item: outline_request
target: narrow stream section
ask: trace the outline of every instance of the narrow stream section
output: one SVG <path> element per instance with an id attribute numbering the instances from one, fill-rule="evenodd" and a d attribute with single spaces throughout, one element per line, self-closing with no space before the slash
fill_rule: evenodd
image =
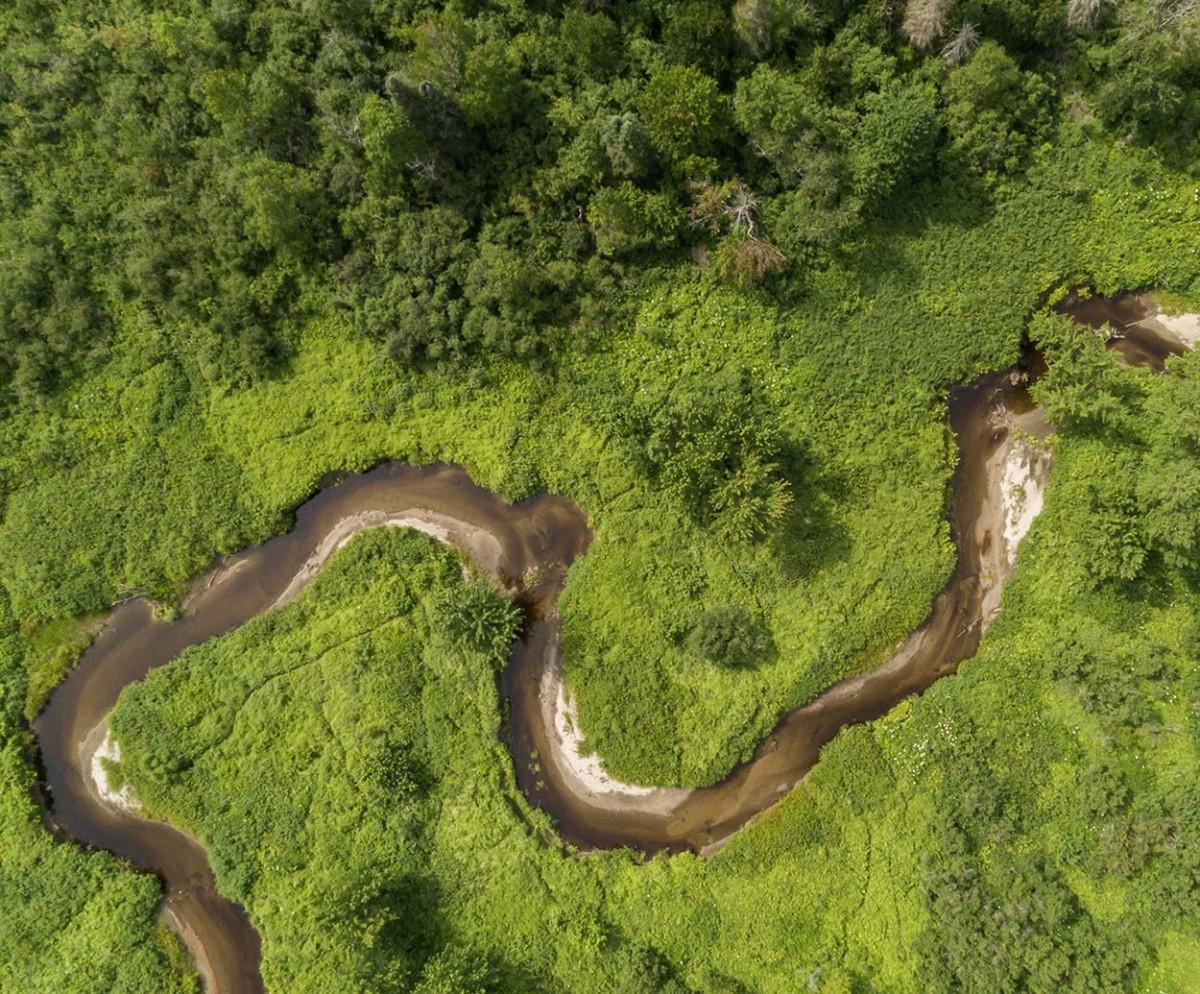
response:
<path id="1" fill-rule="evenodd" d="M 631 847 L 647 852 L 691 850 L 707 854 L 720 847 L 737 829 L 792 790 L 818 760 L 820 749 L 844 726 L 879 718 L 907 695 L 920 692 L 975 653 L 986 624 L 997 612 L 1002 587 L 1011 575 L 1020 534 L 1007 527 L 1010 509 L 1019 518 L 1021 510 L 1005 502 L 1004 481 L 1016 469 L 1040 509 L 1041 490 L 1048 475 L 1050 457 L 1036 446 L 1020 440 L 1011 429 L 1018 426 L 1034 438 L 1046 431 L 1024 388 L 1025 372 L 1018 369 L 988 375 L 950 397 L 950 421 L 959 445 L 959 462 L 952 484 L 950 523 L 958 557 L 955 571 L 935 601 L 928 619 L 884 662 L 865 674 L 834 685 L 804 707 L 787 713 L 750 758 L 716 786 L 695 790 L 631 786 L 587 776 L 562 721 L 565 701 L 556 622 L 533 625 L 519 644 L 502 682 L 511 706 L 514 762 L 519 785 L 532 802 L 554 815 L 561 837 L 583 849 Z"/>
<path id="2" fill-rule="evenodd" d="M 241 908 L 217 894 L 204 847 L 172 826 L 123 811 L 101 798 L 92 773 L 95 750 L 103 742 L 106 719 L 123 688 L 186 649 L 236 628 L 257 615 L 298 595 L 331 554 L 360 530 L 386 525 L 417 527 L 459 547 L 506 587 L 552 607 L 565 577 L 565 567 L 585 548 L 590 537 L 584 516 L 572 502 L 546 495 L 512 508 L 494 494 L 475 485 L 461 468 L 443 465 L 418 468 L 391 463 L 327 488 L 297 510 L 294 530 L 263 545 L 225 559 L 195 584 L 178 621 L 166 622 L 155 617 L 150 603 L 140 597 L 117 605 L 100 634 L 33 723 L 43 761 L 54 823 L 66 836 L 82 844 L 115 852 L 138 868 L 159 873 L 165 884 L 164 917 L 185 939 L 211 994 L 250 994 L 261 991 L 259 938 Z M 538 583 L 526 591 L 520 579 L 541 567 Z"/>
<path id="3" fill-rule="evenodd" d="M 878 718 L 909 694 L 919 693 L 974 654 L 1015 564 L 1017 544 L 1040 507 L 1050 457 L 1031 441 L 1048 431 L 1022 387 L 1028 370 L 1017 369 L 986 376 L 950 397 L 950 423 L 960 446 L 948 517 L 958 555 L 956 570 L 934 602 L 929 618 L 874 670 L 832 686 L 810 703 L 785 715 L 749 760 L 716 786 L 694 790 L 626 785 L 606 778 L 593 759 L 580 756 L 569 730 L 570 695 L 563 683 L 556 606 L 570 563 L 586 549 L 591 537 L 584 514 L 564 497 L 542 496 L 512 507 L 477 485 L 459 467 L 387 465 L 329 486 L 298 510 L 292 532 L 224 560 L 195 584 L 178 621 L 161 622 L 143 598 L 117 605 L 104 629 L 35 721 L 54 823 L 65 836 L 82 844 L 111 851 L 165 880 L 163 919 L 184 938 L 211 993 L 248 994 L 262 991 L 259 939 L 242 909 L 217 894 L 203 846 L 170 825 L 139 817 L 102 798 L 93 772 L 109 712 L 123 688 L 191 646 L 228 631 L 298 595 L 332 553 L 362 529 L 387 525 L 416 527 L 458 547 L 529 608 L 530 621 L 500 681 L 510 707 L 510 744 L 517 781 L 531 802 L 555 817 L 561 838 L 583 850 L 629 846 L 647 853 L 688 849 L 707 854 L 794 788 L 817 761 L 820 750 L 842 727 Z M 1186 336 L 1164 327 L 1145 352 L 1129 358 L 1161 364 L 1161 353 L 1182 351 Z M 1149 304 L 1120 317 L 1124 330 L 1146 325 Z"/>

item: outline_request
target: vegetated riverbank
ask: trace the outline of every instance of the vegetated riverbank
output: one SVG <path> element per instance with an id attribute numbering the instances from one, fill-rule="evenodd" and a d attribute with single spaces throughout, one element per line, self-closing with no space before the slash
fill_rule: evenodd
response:
<path id="1" fill-rule="evenodd" d="M 812 18 L 772 4 L 770 52 L 757 66 L 742 48 L 745 25 L 709 5 L 550 11 L 417 12 L 398 40 L 395 16 L 359 17 L 350 5 L 269 3 L 254 5 L 117 5 L 11 4 L 6 8 L 4 223 L 16 252 L 5 264 L 6 377 L 19 397 L 2 425 L 3 562 L 6 683 L 28 689 L 29 716 L 61 675 L 66 656 L 38 671 L 24 642 L 33 625 L 104 609 L 128 589 L 168 593 L 223 553 L 261 542 L 310 490 L 318 466 L 361 470 L 386 454 L 463 463 L 481 483 L 570 492 L 606 532 L 575 589 L 613 623 L 575 640 L 568 669 L 589 738 L 624 779 L 692 785 L 714 781 L 763 736 L 774 716 L 847 675 L 844 668 L 915 626 L 951 567 L 941 490 L 947 462 L 933 408 L 943 386 L 1011 363 L 1023 322 L 1047 285 L 1089 274 L 1109 289 L 1156 280 L 1196 297 L 1194 176 L 1189 173 L 1195 47 L 1148 9 L 1107 10 L 1093 29 L 1063 23 L 1063 10 L 1011 8 L 984 23 L 977 58 L 946 68 L 934 43 L 924 57 L 909 54 L 883 10 L 819 8 Z M 673 635 L 721 597 L 791 604 L 772 618 L 788 662 L 732 675 L 671 647 L 656 624 L 679 575 L 662 568 L 696 533 L 672 544 L 669 510 L 640 482 L 623 504 L 650 508 L 633 525 L 608 499 L 636 482 L 598 443 L 591 398 L 606 395 L 610 336 L 661 342 L 669 321 L 640 302 L 660 290 L 673 243 L 719 263 L 733 245 L 685 223 L 690 178 L 737 180 L 761 206 L 759 237 L 791 236 L 789 270 L 747 296 L 768 305 L 736 323 L 772 326 L 779 348 L 732 349 L 746 367 L 784 367 L 790 398 L 776 409 L 790 440 L 817 439 L 814 466 L 829 488 L 796 486 L 825 543 L 805 542 L 750 590 L 702 561 Z M 26 834 L 2 847 L 0 955 L 2 988 L 112 992 L 118 983 L 67 973 L 85 948 L 116 975 L 150 934 L 103 949 L 96 940 L 119 930 L 110 911 L 80 927 L 84 902 L 131 891 L 114 863 Z M 669 108 L 712 79 L 724 104 L 685 144 L 661 148 Z M 790 903 L 763 915 L 779 938 L 758 948 L 822 951 L 807 923 L 783 921 Z M 5 781 L 5 808 L 22 818 L 35 767 L 22 759 Z M 816 142 L 817 198 L 796 188 L 796 150 Z M 411 85 L 445 69 L 433 117 L 415 110 Z M 412 141 L 439 153 L 436 185 L 408 170 Z M 1108 922 L 1122 913 L 1110 890 L 1088 905 Z M 682 293 L 706 296 L 719 278 L 713 264 Z M 19 706 L 3 733 L 29 755 Z M 310 223 L 297 233 L 277 207 L 298 202 Z M 736 291 L 693 313 L 731 315 Z M 882 944 L 874 931 L 863 947 L 911 950 L 908 934 Z M 152 881 L 140 879 L 139 923 L 154 904 Z M 529 353 L 555 356 L 555 376 L 526 365 Z M 1130 102 L 1152 78 L 1165 100 Z M 905 879 L 877 859 L 864 878 Z M 458 107 L 468 115 L 464 130 L 436 124 Z M 730 967 L 757 936 L 724 948 Z M 399 336 L 390 363 L 375 336 Z M 864 226 L 851 216 L 869 186 Z M 618 407 L 637 390 L 609 390 Z"/>
<path id="2" fill-rule="evenodd" d="M 1161 372 L 1167 357 L 1180 355 L 1195 348 L 1200 339 L 1200 313 L 1166 313 L 1151 293 L 1130 293 L 1112 297 L 1094 294 L 1086 296 L 1070 295 L 1058 309 L 1097 331 L 1109 328 L 1108 343 L 1130 363 L 1147 366 Z"/>
<path id="3" fill-rule="evenodd" d="M 259 981 L 251 975 L 257 943 L 240 910 L 217 897 L 199 844 L 164 825 L 144 821 L 101 802 L 92 773 L 104 715 L 122 686 L 191 645 L 295 598 L 334 552 L 359 531 L 383 525 L 414 526 L 477 557 L 478 565 L 514 590 L 522 577 L 537 574 L 528 595 L 535 615 L 504 682 L 513 702 L 514 757 L 525 756 L 524 741 L 553 760 L 543 768 L 541 782 L 527 782 L 530 769 L 517 760 L 518 776 L 533 801 L 556 815 L 564 837 L 582 847 L 631 844 L 647 849 L 712 848 L 749 817 L 792 787 L 815 758 L 819 745 L 847 721 L 864 720 L 887 708 L 888 686 L 901 696 L 919 688 L 926 676 L 913 674 L 934 660 L 946 637 L 958 644 L 965 634 L 954 630 L 965 617 L 953 610 L 916 635 L 891 665 L 822 696 L 805 714 L 820 717 L 818 734 L 803 733 L 781 779 L 779 739 L 760 751 L 768 759 L 750 765 L 757 789 L 746 792 L 742 770 L 727 787 L 698 791 L 619 787 L 620 804 L 610 796 L 597 814 L 594 789 L 580 790 L 576 783 L 583 758 L 550 744 L 563 716 L 546 726 L 541 701 L 560 697 L 557 621 L 552 612 L 568 563 L 587 543 L 583 519 L 564 502 L 547 499 L 511 510 L 453 469 L 416 470 L 387 467 L 329 489 L 298 512 L 296 530 L 268 545 L 227 560 L 194 587 L 181 620 L 169 624 L 155 619 L 144 601 L 120 605 L 106 629 L 37 720 L 58 823 L 72 836 L 115 850 L 140 866 L 159 870 L 166 880 L 172 917 L 217 990 L 252 990 Z M 956 506 L 971 534 L 966 547 L 997 555 L 994 579 L 964 599 L 957 595 L 940 603 L 972 611 L 982 604 L 982 594 L 1006 578 L 1007 545 L 991 537 L 1003 520 L 970 523 L 964 516 L 1007 513 L 997 495 L 1007 429 L 995 420 L 1014 388 L 1012 375 L 998 374 L 965 393 L 954 403 L 970 483 L 956 483 Z M 933 626 L 943 630 L 931 641 L 926 636 Z M 962 509 L 964 490 L 972 510 Z"/>
<path id="4" fill-rule="evenodd" d="M 262 989 L 257 973 L 258 939 L 241 909 L 217 895 L 204 849 L 179 831 L 100 802 L 91 774 L 93 753 L 103 739 L 92 732 L 103 723 L 122 688 L 191 646 L 239 626 L 252 616 L 295 597 L 333 551 L 356 531 L 395 521 L 445 535 L 494 567 L 496 577 L 510 587 L 535 567 L 569 560 L 588 534 L 581 516 L 567 502 L 545 497 L 515 510 L 476 486 L 457 468 L 387 466 L 324 491 L 297 511 L 294 531 L 257 548 L 229 558 L 195 584 L 179 620 L 167 623 L 155 617 L 149 603 L 139 598 L 117 606 L 103 631 L 34 722 L 46 771 L 55 822 L 68 837 L 115 852 L 139 868 L 157 871 L 166 882 L 166 896 L 176 920 L 189 922 L 184 941 L 206 947 L 214 991 L 252 991 Z M 424 506 L 435 502 L 442 510 L 431 514 Z"/>
<path id="5" fill-rule="evenodd" d="M 950 515 L 959 564 L 926 620 L 886 662 L 867 673 L 834 686 L 803 707 L 787 714 L 749 760 L 718 785 L 704 789 L 653 788 L 622 783 L 608 776 L 594 758 L 581 755 L 569 698 L 556 657 L 557 630 L 532 631 L 516 652 L 504 685 L 512 703 L 518 782 L 529 797 L 553 814 L 562 836 L 583 849 L 631 846 L 647 851 L 690 849 L 712 853 L 749 819 L 792 789 L 816 762 L 821 748 L 844 726 L 878 717 L 907 695 L 920 692 L 974 653 L 1015 565 L 1016 547 L 1039 507 L 1051 459 L 1033 440 L 1047 431 L 1023 390 L 1024 371 L 991 374 L 951 397 L 951 426 L 959 443 L 959 464 L 953 483 Z"/>
<path id="6" fill-rule="evenodd" d="M 1015 384 L 1011 376 L 991 376 L 956 398 L 951 410 L 963 450 L 952 512 L 961 565 L 936 605 L 930 622 L 912 636 L 899 653 L 878 670 L 834 688 L 782 722 L 775 736 L 761 746 L 754 760 L 723 785 L 703 791 L 657 791 L 651 788 L 628 788 L 609 779 L 598 784 L 580 775 L 578 750 L 563 750 L 564 740 L 546 747 L 556 762 L 532 772 L 539 777 L 526 792 L 542 801 L 553 769 L 586 784 L 562 810 L 555 811 L 565 836 L 583 846 L 632 844 L 645 848 L 677 848 L 683 845 L 711 852 L 751 815 L 772 803 L 798 781 L 812 764 L 821 745 L 842 725 L 882 714 L 898 697 L 919 690 L 971 653 L 994 610 L 1004 581 L 1011 571 L 1015 547 L 1039 503 L 1038 485 L 1044 478 L 1045 460 L 1011 429 L 1012 425 L 1034 434 L 1042 429 L 1027 403 L 1011 404 Z M 290 600 L 352 532 L 377 525 L 414 523 L 445 541 L 462 522 L 428 511 L 381 512 L 376 509 L 337 520 L 270 605 Z M 557 637 L 551 618 L 536 619 L 525 642 L 542 661 L 543 680 L 532 682 L 543 718 L 547 700 L 553 703 L 550 716 L 539 728 L 561 734 L 567 701 L 549 660 L 556 655 Z M 497 574 L 513 586 L 514 573 L 504 571 L 496 546 L 480 528 L 463 527 L 460 543 L 492 557 Z M 621 809 L 612 796 L 643 798 L 626 804 L 625 813 L 633 812 L 642 824 L 623 827 L 624 837 L 615 838 L 603 814 L 594 814 L 596 795 L 606 795 L 601 806 L 610 814 Z M 238 557 L 197 589 L 188 610 L 202 609 L 202 598 L 245 571 L 246 560 Z M 535 601 L 551 607 L 562 577 L 548 584 L 546 573 Z M 964 544 L 959 531 L 963 521 L 975 521 L 974 537 Z M 522 730 L 540 725 L 514 719 L 519 755 Z M 797 731 L 802 716 L 817 728 Z M 588 819 L 575 823 L 581 811 L 588 811 Z M 957 509 L 965 493 L 967 511 Z M 982 471 L 976 456 L 986 452 Z M 569 783 L 559 799 L 572 794 Z M 963 473 L 977 478 L 964 484 Z"/>

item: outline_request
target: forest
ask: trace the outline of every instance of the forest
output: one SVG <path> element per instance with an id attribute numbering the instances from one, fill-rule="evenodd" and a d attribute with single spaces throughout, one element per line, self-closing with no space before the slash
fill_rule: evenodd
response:
<path id="1" fill-rule="evenodd" d="M 353 541 L 297 602 L 188 652 L 126 691 L 112 717 L 126 778 L 149 810 L 203 839 L 223 893 L 244 904 L 263 941 L 262 975 L 271 992 L 832 994 L 1191 993 L 1200 969 L 1200 389 L 1193 355 L 1171 360 L 1164 374 L 1124 366 L 1091 334 L 1050 311 L 1069 294 L 1150 289 L 1172 310 L 1200 310 L 1200 11 L 1191 0 L 450 0 L 9 0 L 0 20 L 0 990 L 81 994 L 198 991 L 187 951 L 157 917 L 160 882 L 49 832 L 31 723 L 119 599 L 145 593 L 168 615 L 213 559 L 280 534 L 331 473 L 359 472 L 386 460 L 455 462 L 512 502 L 546 490 L 577 501 L 596 537 L 571 570 L 561 602 L 566 673 L 586 742 L 613 775 L 639 784 L 711 785 L 745 759 L 786 709 L 881 661 L 924 617 L 955 563 L 945 512 L 956 449 L 946 423 L 948 390 L 1040 347 L 1049 369 L 1033 392 L 1056 428 L 1051 484 L 997 619 L 973 661 L 878 721 L 841 731 L 802 786 L 714 855 L 572 854 L 516 787 L 495 677 L 516 619 L 490 591 L 464 586 L 455 554 L 419 535 L 368 533 Z M 462 636 L 482 616 L 487 638 Z"/>

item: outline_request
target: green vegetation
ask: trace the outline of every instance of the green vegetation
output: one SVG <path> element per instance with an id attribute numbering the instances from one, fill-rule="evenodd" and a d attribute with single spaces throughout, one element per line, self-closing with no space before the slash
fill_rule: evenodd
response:
<path id="1" fill-rule="evenodd" d="M 1194 516 L 1162 499 L 1159 451 L 1178 454 L 1177 473 L 1196 472 L 1198 451 L 1187 446 L 1197 363 L 1191 355 L 1164 377 L 1118 367 L 1085 332 L 1067 333 L 1048 319 L 1039 326 L 1051 348 L 1051 372 L 1041 390 L 1048 407 L 1070 394 L 1082 366 L 1099 394 L 1108 386 L 1129 401 L 1119 427 L 1085 421 L 1058 440 L 1055 482 L 1020 576 L 1006 597 L 1005 612 L 956 687 L 931 691 L 943 735 L 923 750 L 924 777 L 941 816 L 923 879 L 927 899 L 940 920 L 961 923 L 957 928 L 926 932 L 929 983 L 958 990 L 1152 990 L 1151 977 L 1165 989 L 1185 990 L 1191 981 L 1171 980 L 1167 962 L 1195 943 L 1200 836 L 1195 794 L 1197 629 L 1199 603 L 1192 566 L 1180 572 L 1176 542 L 1185 541 Z M 1145 521 L 1171 515 L 1166 531 L 1144 529 L 1126 501 L 1125 487 L 1137 491 Z M 1015 928 L 1031 937 L 1020 948 L 1008 947 L 999 935 Z M 1160 954 L 1164 936 L 1178 930 L 1194 938 Z M 1090 360 L 1075 363 L 1063 355 L 1067 340 Z"/>
<path id="2" fill-rule="evenodd" d="M 437 607 L 438 627 L 450 644 L 464 651 L 486 654 L 502 669 L 507 660 L 512 644 L 520 629 L 520 613 L 516 606 L 500 592 L 481 582 L 455 588 Z"/>
<path id="3" fill-rule="evenodd" d="M 742 606 L 719 606 L 702 614 L 689 636 L 688 646 L 695 655 L 721 666 L 744 667 L 768 660 L 771 648 L 770 636 L 761 617 L 753 615 Z"/>
<path id="4" fill-rule="evenodd" d="M 79 619 L 62 619 L 41 626 L 35 632 L 24 649 L 27 690 L 24 713 L 26 718 L 32 720 L 40 710 L 50 693 L 87 647 L 101 627 L 103 619 L 99 616 L 87 616 Z"/>
<path id="5" fill-rule="evenodd" d="M 746 756 L 783 710 L 882 658 L 924 615 L 952 565 L 944 502 L 954 449 L 943 426 L 947 386 L 1013 362 L 1026 331 L 1043 344 L 1053 365 L 1041 395 L 1063 432 L 1049 500 L 998 623 L 966 671 L 880 723 L 841 735 L 805 788 L 713 860 L 568 859 L 528 828 L 500 742 L 492 669 L 514 616 L 489 590 L 460 584 L 451 557 L 411 538 L 363 538 L 303 601 L 157 673 L 121 703 L 129 773 L 148 801 L 204 834 L 227 892 L 246 900 L 266 939 L 264 971 L 280 990 L 931 991 L 1187 990 L 1198 957 L 1194 805 L 1198 493 L 1195 377 L 1120 370 L 1087 338 L 1036 315 L 1071 286 L 1155 287 L 1200 300 L 1197 181 L 1200 24 L 1187 3 L 910 1 L 905 7 L 661 0 L 560 7 L 349 0 L 233 2 L 16 0 L 0 11 L 0 556 L 4 771 L 0 809 L 0 986 L 32 991 L 172 990 L 177 951 L 153 928 L 154 884 L 53 840 L 38 825 L 26 721 L 88 637 L 75 622 L 138 590 L 169 604 L 213 557 L 276 534 L 328 471 L 363 469 L 385 458 L 458 461 L 511 500 L 547 488 L 578 500 L 597 532 L 563 594 L 565 662 L 586 738 L 618 777 L 679 785 L 713 782 Z M 194 727 L 175 718 L 201 700 L 210 710 Z"/>
<path id="6" fill-rule="evenodd" d="M 1193 776 L 1200 739 L 1194 712 L 1200 596 L 1159 560 L 1141 589 L 1095 580 L 1075 543 L 1089 515 L 1069 498 L 1085 436 L 1067 433 L 1056 446 L 1063 468 L 1025 553 L 1026 563 L 981 654 L 960 673 L 876 724 L 844 731 L 802 788 L 710 860 L 682 855 L 645 865 L 621 853 L 574 859 L 545 844 L 513 783 L 510 758 L 497 741 L 499 712 L 490 656 L 458 650 L 438 629 L 439 606 L 461 582 L 452 556 L 424 536 L 371 532 L 348 546 L 295 605 L 186 655 L 124 694 L 112 722 L 131 758 L 124 768 L 153 810 L 198 831 L 213 851 L 223 887 L 247 904 L 265 936 L 267 981 L 288 991 L 358 990 L 719 992 L 793 990 L 797 974 L 822 991 L 1049 991 L 1189 990 L 1191 975 L 1180 965 L 1199 948 L 1200 825 Z M 1144 420 L 1148 437 L 1170 434 L 1178 408 Z M 1168 380 L 1145 380 L 1149 403 L 1172 391 Z M 176 760 L 165 776 L 152 758 L 160 753 Z"/>
<path id="7" fill-rule="evenodd" d="M 6 594 L 0 593 L 0 854 L 0 989 L 16 991 L 69 991 L 75 994 L 138 994 L 151 991 L 167 994 L 199 994 L 198 978 L 192 973 L 180 941 L 154 920 L 160 887 L 153 877 L 127 872 L 112 857 L 55 841 L 46 830 L 31 790 L 32 742 L 21 721 L 26 710 L 27 680 L 23 664 L 32 651 L 18 633 Z M 32 672 L 45 672 L 39 657 L 34 657 Z"/>

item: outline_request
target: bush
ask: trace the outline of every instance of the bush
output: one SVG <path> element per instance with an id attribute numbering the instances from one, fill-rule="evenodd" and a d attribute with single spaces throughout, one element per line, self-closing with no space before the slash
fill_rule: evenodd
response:
<path id="1" fill-rule="evenodd" d="M 436 625 L 454 646 L 464 651 L 481 653 L 489 657 L 498 670 L 504 667 L 512 644 L 521 626 L 520 612 L 512 601 L 493 586 L 485 582 L 476 582 L 455 587 L 436 609 Z"/>
<path id="2" fill-rule="evenodd" d="M 718 666 L 732 669 L 750 667 L 761 662 L 771 653 L 773 646 L 770 631 L 762 618 L 737 605 L 725 605 L 707 611 L 702 615 L 688 637 L 687 647 L 693 654 Z"/>

